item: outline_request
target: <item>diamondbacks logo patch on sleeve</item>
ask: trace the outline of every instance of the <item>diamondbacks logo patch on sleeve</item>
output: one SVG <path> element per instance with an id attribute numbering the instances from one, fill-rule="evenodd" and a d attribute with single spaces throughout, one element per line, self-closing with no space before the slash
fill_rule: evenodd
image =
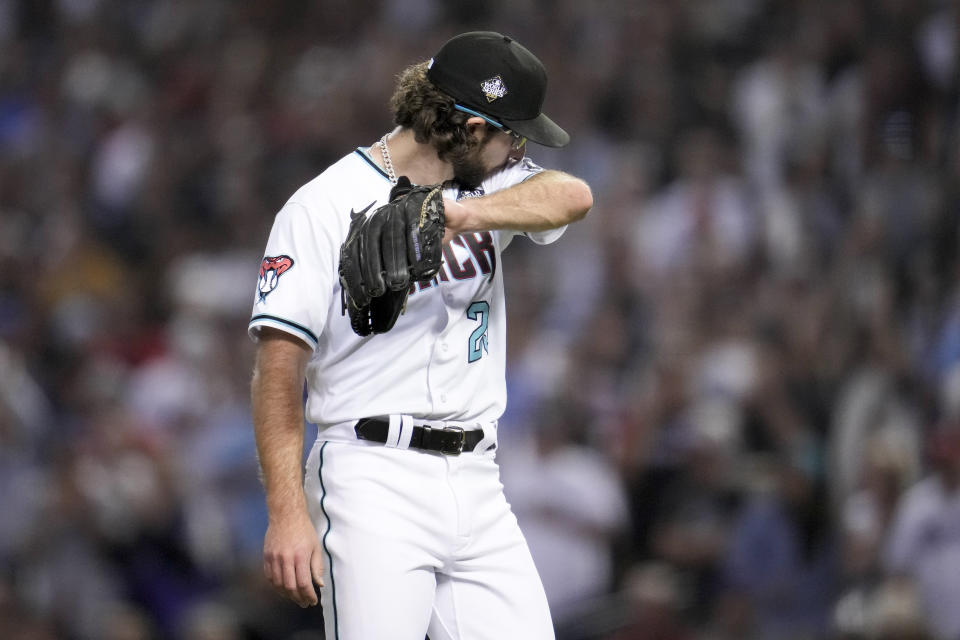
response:
<path id="1" fill-rule="evenodd" d="M 294 266 L 294 262 L 292 258 L 286 255 L 281 255 L 272 257 L 264 257 L 260 265 L 258 287 L 259 297 L 259 301 L 264 301 L 267 295 L 277 288 L 280 276 Z"/>

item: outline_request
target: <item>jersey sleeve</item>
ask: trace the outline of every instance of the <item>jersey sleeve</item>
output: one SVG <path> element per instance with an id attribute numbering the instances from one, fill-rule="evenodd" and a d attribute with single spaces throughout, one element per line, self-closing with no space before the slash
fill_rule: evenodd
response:
<path id="1" fill-rule="evenodd" d="M 290 333 L 303 341 L 313 350 L 318 347 L 318 337 L 323 329 L 333 290 L 332 278 L 336 272 L 334 263 L 337 249 L 328 231 L 322 223 L 321 216 L 295 201 L 290 201 L 277 213 L 260 266 L 251 320 L 248 326 L 248 333 L 253 340 L 258 341 L 261 327 L 270 327 Z"/>
<path id="2" fill-rule="evenodd" d="M 524 156 L 521 160 L 509 164 L 489 179 L 489 185 L 484 188 L 487 193 L 491 193 L 517 185 L 544 171 L 545 170 L 528 157 Z M 512 232 L 509 237 L 503 237 L 506 246 L 513 235 L 523 235 L 531 239 L 534 243 L 543 245 L 552 243 L 561 237 L 566 229 L 565 225 L 554 229 L 536 232 Z M 502 237 L 508 232 L 501 232 Z"/>

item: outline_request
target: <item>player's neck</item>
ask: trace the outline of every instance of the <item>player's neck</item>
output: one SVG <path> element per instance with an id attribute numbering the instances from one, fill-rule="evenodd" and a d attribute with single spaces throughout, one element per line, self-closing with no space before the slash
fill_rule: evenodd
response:
<path id="1" fill-rule="evenodd" d="M 388 150 L 396 177 L 406 175 L 412 183 L 421 185 L 438 184 L 453 178 L 453 169 L 450 164 L 440 159 L 433 147 L 427 144 L 422 144 L 416 141 L 412 130 L 399 127 L 390 133 L 387 140 Z M 386 166 L 378 145 L 374 145 L 371 149 L 371 154 L 381 166 Z"/>

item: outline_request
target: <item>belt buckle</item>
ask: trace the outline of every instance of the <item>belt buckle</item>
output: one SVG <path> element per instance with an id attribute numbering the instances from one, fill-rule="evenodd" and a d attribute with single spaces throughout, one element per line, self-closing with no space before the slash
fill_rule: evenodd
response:
<path id="1" fill-rule="evenodd" d="M 443 455 L 452 456 L 457 456 L 461 454 L 465 445 L 465 432 L 462 427 L 454 426 L 448 426 L 443 429 L 444 432 L 459 432 L 459 439 L 453 443 L 455 448 L 447 448 L 446 446 L 442 447 L 440 451 Z M 443 445 L 447 445 L 445 441 Z"/>

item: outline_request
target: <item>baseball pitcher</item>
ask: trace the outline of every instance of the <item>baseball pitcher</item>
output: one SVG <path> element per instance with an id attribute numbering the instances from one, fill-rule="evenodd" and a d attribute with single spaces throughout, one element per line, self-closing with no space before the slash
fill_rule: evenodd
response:
<path id="1" fill-rule="evenodd" d="M 396 127 L 374 144 L 356 149 L 295 192 L 276 217 L 260 268 L 249 332 L 258 345 L 251 393 L 254 423 L 270 516 L 263 549 L 265 576 L 282 594 L 304 607 L 322 603 L 326 637 L 334 640 L 454 640 L 546 640 L 554 636 L 544 592 L 524 540 L 503 493 L 496 462 L 497 422 L 505 407 L 506 326 L 501 253 L 517 235 L 539 244 L 551 243 L 592 207 L 592 192 L 582 180 L 558 171 L 543 170 L 525 155 L 526 141 L 559 148 L 569 143 L 568 134 L 541 112 L 548 80 L 541 61 L 512 38 L 493 32 L 470 32 L 453 38 L 430 60 L 403 70 L 391 101 Z M 320 428 L 304 472 L 301 463 L 304 417 Z"/>

